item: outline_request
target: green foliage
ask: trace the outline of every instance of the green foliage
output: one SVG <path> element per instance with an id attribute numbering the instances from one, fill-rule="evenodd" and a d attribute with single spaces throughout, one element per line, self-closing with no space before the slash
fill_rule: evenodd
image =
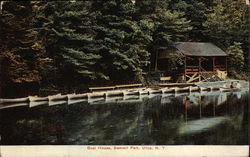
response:
<path id="1" fill-rule="evenodd" d="M 242 71 L 247 69 L 249 45 L 249 8 L 241 1 L 228 0 L 224 1 L 190 0 L 178 0 L 174 1 L 164 0 L 138 0 L 135 5 L 129 0 L 111 0 L 107 1 L 95 0 L 90 1 L 78 1 L 74 2 L 66 1 L 27 1 L 13 2 L 15 1 L 4 2 L 3 9 L 1 15 L 1 35 L 0 44 L 1 52 L 0 56 L 1 72 L 1 84 L 7 88 L 12 84 L 21 84 L 36 82 L 42 90 L 49 92 L 50 88 L 56 91 L 61 91 L 72 92 L 77 89 L 81 90 L 85 88 L 89 85 L 140 82 L 144 80 L 143 73 L 148 70 L 150 54 L 161 52 L 171 52 L 172 43 L 178 41 L 196 41 L 211 42 L 226 50 L 229 55 L 229 67 Z M 182 61 L 177 55 L 171 61 L 170 68 L 175 70 L 181 67 Z"/>
<path id="2" fill-rule="evenodd" d="M 103 2 L 97 1 L 93 4 L 94 10 L 98 10 L 99 14 L 97 18 L 97 26 L 95 29 L 97 33 L 96 39 L 97 45 L 95 46 L 99 47 L 99 54 L 103 57 L 99 61 L 99 65 L 98 69 L 104 73 L 109 79 L 116 82 L 123 81 L 132 81 L 141 77 L 141 73 L 143 68 L 148 65 L 149 53 L 146 48 L 151 39 L 147 34 L 144 34 L 143 29 L 140 22 L 135 19 L 136 11 L 137 10 L 134 4 L 129 1 L 124 1 L 112 0 L 107 2 Z"/>
<path id="3" fill-rule="evenodd" d="M 229 72 L 233 70 L 239 72 L 243 70 L 244 64 L 244 53 L 241 47 L 241 43 L 239 43 L 235 42 L 234 45 L 229 46 L 226 52 L 228 55 L 228 60 L 229 70 L 230 70 Z"/>
<path id="4" fill-rule="evenodd" d="M 154 43 L 155 47 L 158 47 L 158 49 L 167 49 L 170 45 L 171 42 L 183 40 L 187 40 L 188 37 L 187 32 L 191 30 L 192 28 L 189 24 L 190 21 L 188 21 L 184 18 L 183 17 L 184 14 L 180 12 L 175 12 L 177 11 L 172 12 L 168 10 L 160 8 L 157 8 L 154 15 L 152 16 L 158 17 L 153 19 L 155 26 L 153 30 L 153 35 Z"/>
<path id="5" fill-rule="evenodd" d="M 34 17 L 35 15 L 33 11 L 32 4 L 29 2 L 5 2 L 3 6 L 3 11 L 1 15 L 1 37 L 0 42 L 1 48 L 1 52 L 0 56 L 1 60 L 1 71 L 3 77 L 1 81 L 3 86 L 14 83 L 36 82 L 42 80 L 38 70 L 36 65 L 38 62 L 39 57 L 38 53 L 42 50 L 38 37 L 38 33 L 33 27 Z"/>
<path id="6" fill-rule="evenodd" d="M 145 32 L 150 34 L 150 36 L 152 36 L 151 48 L 152 48 L 151 52 L 153 51 L 162 50 L 166 50 L 170 48 L 172 42 L 182 40 L 187 40 L 188 36 L 187 34 L 192 28 L 189 23 L 191 22 L 187 20 L 182 16 L 185 16 L 183 12 L 176 11 L 172 11 L 168 9 L 168 1 L 164 0 L 162 1 L 140 1 L 138 2 L 139 10 L 141 15 L 139 16 L 140 20 L 140 21 L 143 25 L 146 31 Z M 148 7 L 152 5 L 152 8 Z"/>
<path id="7" fill-rule="evenodd" d="M 248 54 L 249 50 L 249 8 L 245 3 L 245 1 L 239 1 L 229 0 L 225 2 L 216 2 L 214 6 L 210 8 L 209 13 L 206 15 L 207 19 L 203 24 L 204 25 L 206 29 L 205 29 L 204 33 L 206 33 L 209 39 L 215 43 L 220 47 L 225 50 L 230 46 L 234 44 L 234 42 L 238 42 L 242 43 L 242 49 L 244 53 L 245 62 L 244 67 L 246 71 L 248 68 L 248 62 L 249 58 Z"/>
<path id="8" fill-rule="evenodd" d="M 246 40 L 245 36 L 249 36 L 248 35 L 249 30 L 245 24 L 248 19 L 246 19 L 247 11 L 248 13 L 247 5 L 245 5 L 244 1 L 239 1 L 229 0 L 226 2 L 217 2 L 215 6 L 210 9 L 210 13 L 205 16 L 207 16 L 207 20 L 203 23 L 206 28 L 206 32 L 210 37 L 212 39 L 224 47 L 227 47 L 235 42 L 242 42 L 242 39 Z"/>
<path id="9" fill-rule="evenodd" d="M 207 9 L 209 6 L 209 2 L 207 5 L 207 2 L 202 0 L 184 0 L 186 1 L 180 0 L 178 0 L 174 2 L 176 3 L 171 3 L 170 6 L 171 10 L 174 10 L 185 13 L 184 16 L 187 20 L 190 20 L 190 25 L 192 26 L 192 30 L 191 30 L 187 33 L 189 33 L 190 40 L 197 41 L 207 41 L 207 39 L 204 35 L 203 32 L 205 28 L 204 27 L 202 24 L 204 23 L 206 19 L 206 15 Z"/>
<path id="10" fill-rule="evenodd" d="M 69 2 L 52 2 L 48 5 L 53 11 L 51 15 L 49 15 L 50 22 L 49 22 L 47 27 L 51 29 L 48 32 L 51 42 L 46 46 L 50 49 L 48 51 L 50 55 L 55 61 L 55 63 L 58 69 L 58 77 L 65 77 L 66 80 L 61 82 L 66 83 L 68 80 L 70 74 L 72 79 L 73 77 L 77 83 L 77 79 L 87 78 L 91 79 L 95 79 L 97 78 L 96 74 L 99 72 L 95 70 L 95 65 L 101 57 L 96 51 L 94 37 L 95 39 L 96 34 L 93 29 L 95 25 L 94 22 L 95 14 L 89 11 L 89 7 L 91 7 L 91 2 L 77 2 L 73 3 Z"/>

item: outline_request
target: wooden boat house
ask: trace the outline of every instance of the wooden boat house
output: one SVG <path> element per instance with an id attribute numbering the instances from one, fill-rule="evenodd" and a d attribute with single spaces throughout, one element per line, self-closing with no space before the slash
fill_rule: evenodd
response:
<path id="1" fill-rule="evenodd" d="M 161 72 L 161 78 L 171 78 L 179 75 L 179 81 L 185 82 L 189 82 L 212 81 L 216 81 L 221 80 L 225 78 L 227 74 L 227 57 L 226 53 L 219 48 L 213 44 L 209 43 L 197 42 L 177 42 L 173 43 L 173 50 L 167 52 L 163 52 L 165 51 L 155 53 L 151 55 L 151 70 Z M 180 59 L 182 63 L 178 65 L 182 68 L 176 69 L 170 67 L 178 66 L 173 64 L 173 60 L 177 60 Z"/>

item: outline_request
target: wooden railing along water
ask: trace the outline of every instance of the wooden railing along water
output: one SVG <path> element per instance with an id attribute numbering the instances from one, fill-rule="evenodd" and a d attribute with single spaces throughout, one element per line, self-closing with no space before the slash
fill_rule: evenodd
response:
<path id="1" fill-rule="evenodd" d="M 128 89 L 127 88 L 123 89 L 119 86 L 117 89 L 116 87 L 111 90 L 108 88 L 96 87 L 92 88 L 92 92 L 79 94 L 74 93 L 65 95 L 59 94 L 48 96 L 46 97 L 30 96 L 22 98 L 8 99 L 0 99 L 0 109 L 12 107 L 23 106 L 28 106 L 32 107 L 42 105 L 46 105 L 51 106 L 61 104 L 71 104 L 75 103 L 84 102 L 92 103 L 96 101 L 102 101 L 107 102 L 110 100 L 108 99 L 117 98 L 130 100 L 127 98 L 136 97 L 148 97 L 152 95 L 159 94 L 177 94 L 181 93 L 204 92 L 211 92 L 215 91 L 226 92 L 238 91 L 241 89 L 239 85 L 239 81 L 227 82 L 223 81 L 217 85 L 213 85 L 209 86 L 209 84 L 204 86 L 204 84 L 186 84 L 185 87 L 183 83 L 179 86 L 175 85 L 176 86 L 168 86 L 164 87 L 164 85 L 160 86 L 157 88 L 148 87 L 144 87 L 141 85 L 136 86 L 136 88 L 132 88 Z M 236 83 L 235 87 L 231 87 L 232 83 Z M 128 85 L 127 87 L 133 87 Z"/>

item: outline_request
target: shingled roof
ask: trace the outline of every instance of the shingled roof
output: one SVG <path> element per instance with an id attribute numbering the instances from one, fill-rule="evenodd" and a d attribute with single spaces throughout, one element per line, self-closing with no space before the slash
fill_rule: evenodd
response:
<path id="1" fill-rule="evenodd" d="M 174 45 L 175 48 L 177 48 L 177 50 L 186 56 L 227 56 L 225 52 L 223 51 L 218 47 L 211 43 L 195 42 L 175 42 Z"/>

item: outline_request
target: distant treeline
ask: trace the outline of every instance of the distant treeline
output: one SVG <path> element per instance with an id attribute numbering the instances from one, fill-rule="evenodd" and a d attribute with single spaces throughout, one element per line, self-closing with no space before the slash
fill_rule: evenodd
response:
<path id="1" fill-rule="evenodd" d="M 214 43 L 228 53 L 231 58 L 229 62 L 232 71 L 247 71 L 247 67 L 249 47 L 249 6 L 245 4 L 245 0 L 224 0 L 222 1 L 214 0 L 139 0 L 134 4 L 131 0 L 93 0 L 89 1 L 6 1 L 2 2 L 0 30 L 1 34 L 0 46 L 1 52 L 0 57 L 1 81 L 1 97 L 34 94 L 38 94 L 64 92 L 74 92 L 84 90 L 87 86 L 139 82 L 143 82 L 145 73 L 148 71 L 150 63 L 150 54 L 158 50 L 167 51 L 173 42 L 181 41 L 210 42 Z"/>

